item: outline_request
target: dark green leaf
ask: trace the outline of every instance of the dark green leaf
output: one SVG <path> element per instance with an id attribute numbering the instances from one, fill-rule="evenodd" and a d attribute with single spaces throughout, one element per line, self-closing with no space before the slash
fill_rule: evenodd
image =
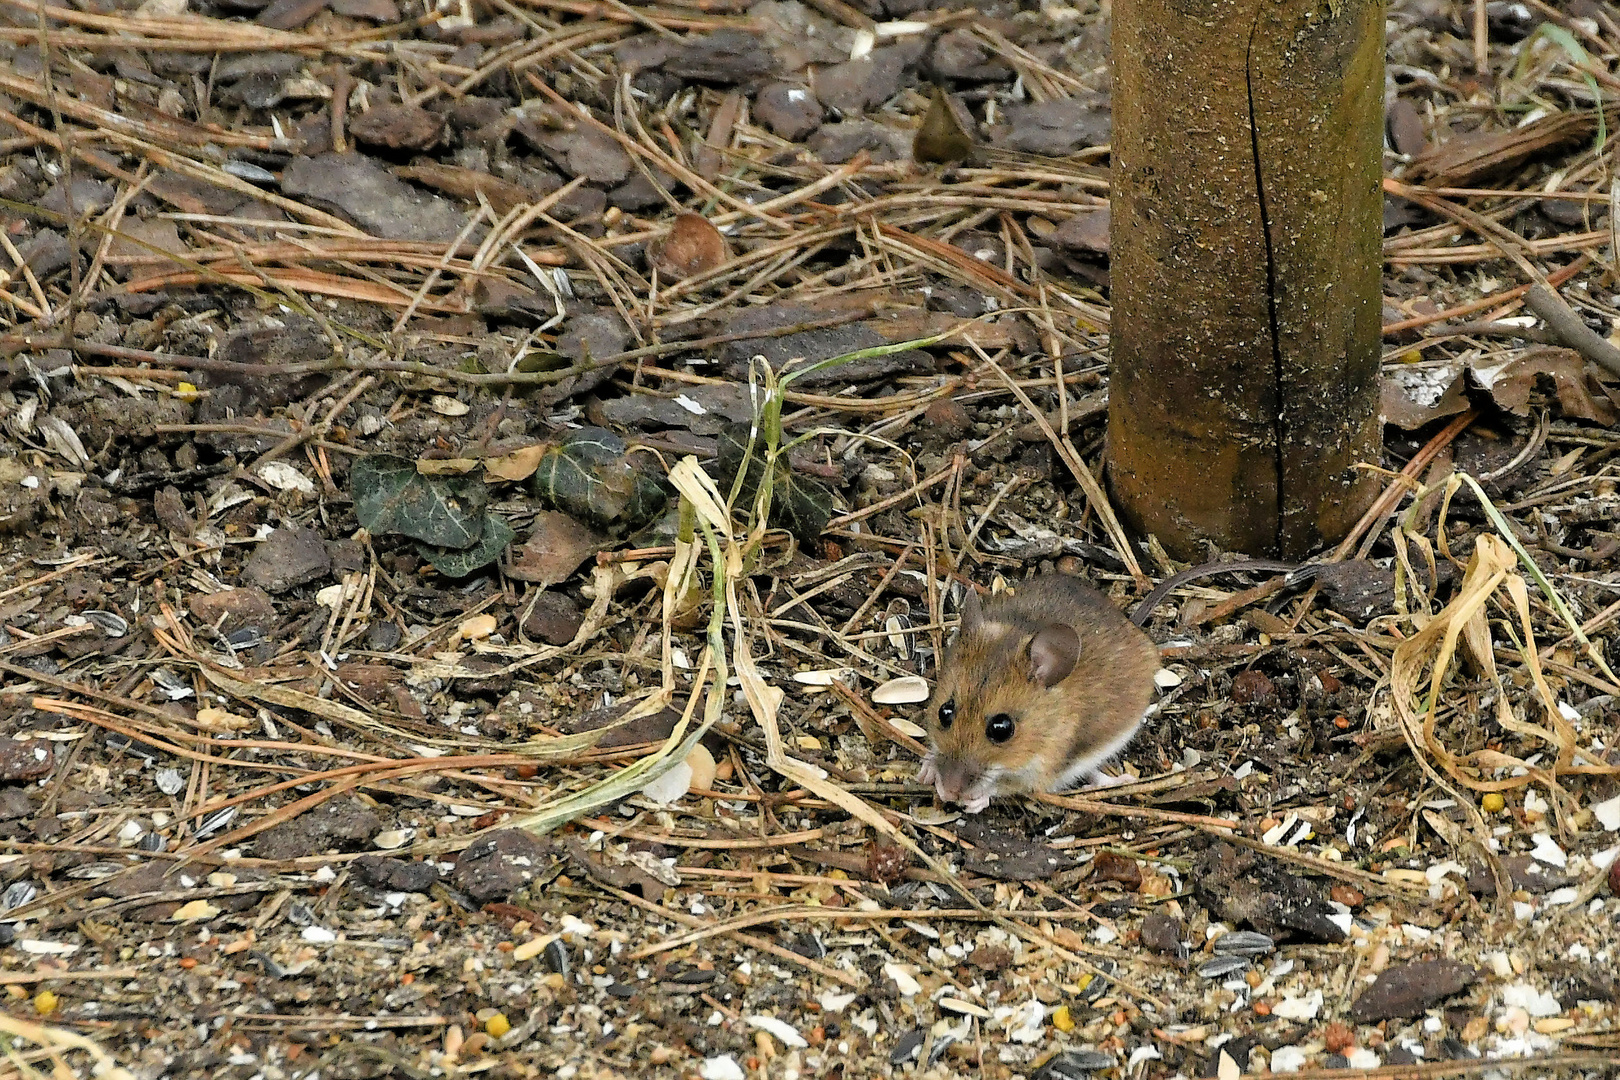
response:
<path id="1" fill-rule="evenodd" d="M 655 517 L 668 501 L 668 487 L 662 478 L 638 467 L 628 454 L 625 442 L 613 433 L 601 428 L 585 428 L 569 433 L 561 443 L 542 457 L 532 479 L 534 492 L 554 508 L 596 528 L 620 534 L 631 531 Z"/>
<path id="2" fill-rule="evenodd" d="M 819 537 L 831 516 L 833 497 L 831 490 L 814 478 L 793 474 L 785 457 L 779 457 L 771 474 L 770 527 L 787 529 L 801 542 L 808 543 Z M 718 486 L 723 494 L 729 492 L 747 455 L 747 467 L 740 495 L 744 507 L 751 505 L 756 497 L 761 480 L 766 474 L 765 449 L 762 436 L 755 438 L 752 455 L 747 454 L 751 422 L 741 422 L 727 427 L 718 437 L 716 470 Z"/>
<path id="3" fill-rule="evenodd" d="M 454 550 L 418 543 L 418 550 L 440 573 L 453 578 L 463 577 L 495 561 L 504 549 L 515 537 L 515 531 L 499 516 L 487 512 L 483 515 L 482 534 L 479 542 L 466 550 Z"/>
<path id="4" fill-rule="evenodd" d="M 356 517 L 362 526 L 374 535 L 401 534 L 434 546 L 459 550 L 469 548 L 480 541 L 484 525 L 483 510 L 488 498 L 487 485 L 477 476 L 422 476 L 412 460 L 390 455 L 371 455 L 354 463 L 351 478 Z"/>

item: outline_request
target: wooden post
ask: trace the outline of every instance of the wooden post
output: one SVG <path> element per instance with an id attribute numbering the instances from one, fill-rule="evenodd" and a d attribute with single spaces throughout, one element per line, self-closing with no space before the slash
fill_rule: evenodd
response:
<path id="1" fill-rule="evenodd" d="M 1379 460 L 1378 379 L 1381 337 L 1381 160 L 1383 105 L 1383 3 L 1371 0 L 1116 0 L 1113 7 L 1112 372 L 1108 432 L 1110 480 L 1124 519 L 1181 558 L 1201 558 L 1205 541 L 1246 554 L 1298 558 L 1346 534 L 1375 494 L 1376 479 L 1352 466 Z"/>

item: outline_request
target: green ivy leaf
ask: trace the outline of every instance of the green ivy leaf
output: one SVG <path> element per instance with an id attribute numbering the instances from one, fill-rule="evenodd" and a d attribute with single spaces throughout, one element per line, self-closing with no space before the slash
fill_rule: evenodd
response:
<path id="1" fill-rule="evenodd" d="M 834 493 L 816 479 L 792 473 L 785 456 L 778 457 L 770 478 L 771 487 L 770 526 L 787 530 L 803 543 L 809 543 L 819 537 L 831 516 Z M 727 426 L 718 436 L 716 469 L 718 485 L 723 492 L 730 490 L 747 457 L 747 466 L 740 494 L 745 506 L 754 501 L 767 468 L 763 438 L 755 438 L 752 455 L 747 452 L 751 423 L 746 421 Z"/>
<path id="2" fill-rule="evenodd" d="M 496 561 L 504 549 L 515 537 L 515 532 L 501 516 L 485 511 L 482 520 L 482 537 L 476 544 L 464 550 L 455 550 L 418 543 L 418 552 L 442 574 L 452 578 L 460 578 Z"/>
<path id="3" fill-rule="evenodd" d="M 373 535 L 400 534 L 437 547 L 461 550 L 477 544 L 483 535 L 488 489 L 478 476 L 422 476 L 413 461 L 392 455 L 370 455 L 356 462 L 350 475 L 356 518 Z"/>
<path id="4" fill-rule="evenodd" d="M 640 468 L 629 458 L 625 441 L 605 429 L 589 427 L 570 432 L 560 443 L 542 457 L 532 479 L 534 493 L 556 509 L 598 529 L 619 534 L 632 531 L 656 516 L 668 501 L 669 491 L 664 479 Z"/>

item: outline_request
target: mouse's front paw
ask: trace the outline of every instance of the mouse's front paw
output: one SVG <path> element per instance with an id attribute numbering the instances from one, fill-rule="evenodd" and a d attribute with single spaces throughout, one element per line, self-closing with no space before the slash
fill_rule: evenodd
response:
<path id="1" fill-rule="evenodd" d="M 929 750 L 922 759 L 917 772 L 917 781 L 922 784 L 934 784 L 937 780 L 937 772 L 935 766 L 935 751 Z"/>
<path id="2" fill-rule="evenodd" d="M 1099 770 L 1093 770 L 1086 777 L 1091 787 L 1110 788 L 1134 782 L 1136 778 L 1126 774 L 1115 776 L 1108 775 Z"/>
<path id="3" fill-rule="evenodd" d="M 965 811 L 970 814 L 977 814 L 985 810 L 991 801 L 990 796 L 986 795 L 979 795 L 964 801 L 963 806 Z"/>

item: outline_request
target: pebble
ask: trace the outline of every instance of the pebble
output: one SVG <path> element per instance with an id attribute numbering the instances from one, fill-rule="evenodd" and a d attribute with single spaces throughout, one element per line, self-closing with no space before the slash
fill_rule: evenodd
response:
<path id="1" fill-rule="evenodd" d="M 1602 827 L 1607 831 L 1611 832 L 1620 831 L 1620 794 L 1614 797 L 1595 804 L 1591 808 L 1594 816 Z"/>
<path id="2" fill-rule="evenodd" d="M 1278 696 L 1272 680 L 1261 672 L 1252 669 L 1241 673 L 1233 678 L 1230 694 L 1231 700 L 1237 704 L 1266 706 L 1274 703 Z"/>
<path id="3" fill-rule="evenodd" d="M 787 83 L 772 83 L 761 89 L 756 97 L 754 113 L 758 120 L 779 137 L 792 141 L 800 141 L 812 133 L 820 126 L 824 109 L 811 90 L 805 87 Z"/>
<path id="4" fill-rule="evenodd" d="M 1351 1006 L 1349 1018 L 1363 1024 L 1388 1019 L 1419 1016 L 1429 1007 L 1471 985 L 1478 976 L 1472 967 L 1450 960 L 1431 960 L 1392 966 L 1382 972 Z"/>
<path id="5" fill-rule="evenodd" d="M 1271 1071 L 1275 1073 L 1290 1073 L 1300 1071 L 1306 1063 L 1308 1056 L 1302 1048 L 1295 1046 L 1289 1045 L 1280 1047 L 1272 1052 L 1270 1061 Z"/>
<path id="6" fill-rule="evenodd" d="M 1517 983 L 1502 988 L 1502 1000 L 1505 1005 L 1512 1007 L 1522 1007 L 1533 1017 L 1544 1017 L 1555 1016 L 1563 1011 L 1560 1003 L 1556 997 L 1549 993 L 1538 990 L 1524 983 Z"/>
<path id="7" fill-rule="evenodd" d="M 1312 1020 L 1320 1013 L 1324 998 L 1322 990 L 1313 990 L 1305 997 L 1286 997 L 1272 1008 L 1272 1014 L 1278 1018 L 1298 1020 Z"/>
<path id="8" fill-rule="evenodd" d="M 1184 928 L 1180 920 L 1162 911 L 1152 911 L 1144 917 L 1140 929 L 1140 938 L 1143 945 L 1154 952 L 1182 959 L 1187 956 L 1187 948 L 1183 943 Z"/>
<path id="9" fill-rule="evenodd" d="M 1524 1008 L 1515 1006 L 1507 1009 L 1497 1017 L 1495 1024 L 1497 1030 L 1505 1034 L 1522 1035 L 1527 1031 L 1530 1025 L 1530 1018 L 1528 1013 Z"/>

